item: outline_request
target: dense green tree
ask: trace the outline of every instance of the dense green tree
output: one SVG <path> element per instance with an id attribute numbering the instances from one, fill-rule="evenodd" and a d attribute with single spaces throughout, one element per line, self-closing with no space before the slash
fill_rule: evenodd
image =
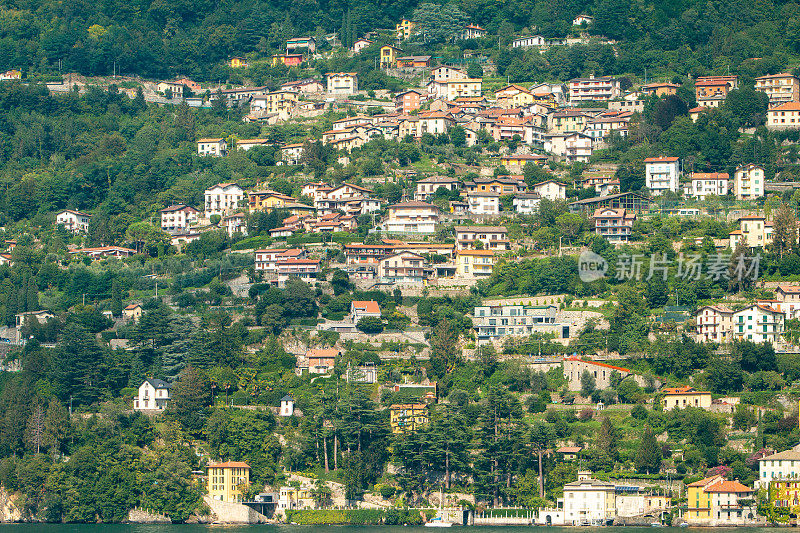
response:
<path id="1" fill-rule="evenodd" d="M 660 469 L 662 457 L 661 448 L 656 440 L 655 435 L 649 425 L 645 425 L 644 432 L 636 453 L 635 460 L 636 469 L 640 472 L 649 473 L 657 473 Z"/>

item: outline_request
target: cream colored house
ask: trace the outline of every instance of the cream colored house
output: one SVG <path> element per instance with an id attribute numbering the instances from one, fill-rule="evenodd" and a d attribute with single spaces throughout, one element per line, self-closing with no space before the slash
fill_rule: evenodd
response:
<path id="1" fill-rule="evenodd" d="M 800 80 L 795 76 L 789 73 L 783 73 L 779 74 L 756 77 L 754 89 L 768 95 L 770 104 L 774 105 L 778 105 L 789 102 L 797 102 L 800 98 Z"/>
<path id="2" fill-rule="evenodd" d="M 766 127 L 771 130 L 794 129 L 800 128 L 800 102 L 792 101 L 777 106 L 767 111 L 767 118 Z"/>
<path id="3" fill-rule="evenodd" d="M 733 319 L 733 310 L 725 306 L 719 305 L 709 305 L 700 308 L 695 315 L 696 329 L 696 340 L 702 342 L 710 342 L 721 343 L 728 342 L 732 339 Z"/>
<path id="4" fill-rule="evenodd" d="M 159 379 L 146 379 L 139 388 L 137 397 L 134 400 L 134 410 L 141 411 L 160 411 L 165 409 L 169 403 L 170 397 L 171 384 Z"/>
<path id="5" fill-rule="evenodd" d="M 331 94 L 350 95 L 358 92 L 358 75 L 354 72 L 346 73 L 341 72 L 337 73 L 326 73 L 326 80 L 327 92 Z"/>
<path id="6" fill-rule="evenodd" d="M 383 223 L 383 230 L 390 233 L 420 233 L 429 234 L 434 232 L 439 219 L 439 208 L 435 205 L 419 201 L 408 201 L 389 206 L 387 218 Z"/>
<path id="7" fill-rule="evenodd" d="M 690 386 L 684 386 L 661 389 L 664 395 L 663 402 L 663 407 L 664 411 L 694 407 L 710 410 L 712 403 L 712 396 L 711 392 L 705 391 L 698 391 Z"/>
<path id="8" fill-rule="evenodd" d="M 746 246 L 750 248 L 762 248 L 772 242 L 773 232 L 773 223 L 762 216 L 754 215 L 739 218 L 740 229 L 729 234 L 730 247 L 733 249 L 741 242 Z"/>
<path id="9" fill-rule="evenodd" d="M 469 79 L 465 70 L 444 65 L 434 68 L 431 74 L 431 80 L 437 82 L 445 82 L 455 80 Z"/>
<path id="10" fill-rule="evenodd" d="M 282 487 L 279 490 L 278 509 L 311 509 L 315 508 L 315 504 L 311 490 L 306 488 Z"/>
<path id="11" fill-rule="evenodd" d="M 199 156 L 214 156 L 218 157 L 227 155 L 227 141 L 223 138 L 202 138 L 197 143 L 197 151 Z"/>
<path id="12" fill-rule="evenodd" d="M 403 283 L 421 283 L 425 280 L 427 264 L 425 258 L 417 254 L 407 250 L 403 250 L 380 259 L 378 265 L 378 275 L 382 280 Z"/>
<path id="13" fill-rule="evenodd" d="M 564 485 L 564 516 L 565 524 L 577 526 L 584 525 L 605 525 L 615 517 L 616 511 L 615 485 L 608 482 L 584 477 L 582 480 L 579 476 L 579 480 Z"/>
<path id="14" fill-rule="evenodd" d="M 471 214 L 482 216 L 498 216 L 500 212 L 500 194 L 495 192 L 468 192 L 467 197 L 468 209 Z"/>
<path id="15" fill-rule="evenodd" d="M 456 250 L 465 250 L 476 249 L 476 242 L 481 242 L 483 249 L 487 250 L 504 251 L 510 249 L 510 242 L 508 238 L 508 229 L 504 226 L 454 226 Z"/>
<path id="16" fill-rule="evenodd" d="M 433 81 L 428 85 L 429 93 L 435 98 L 452 101 L 458 98 L 467 97 L 477 97 L 481 96 L 482 88 L 482 79 L 476 79 L 466 78 L 464 79 L 455 79 L 447 81 Z"/>
<path id="17" fill-rule="evenodd" d="M 562 200 L 566 200 L 566 186 L 563 184 L 554 180 L 547 180 L 536 184 L 532 187 L 532 191 L 540 195 L 542 198 L 546 198 L 552 201 Z"/>

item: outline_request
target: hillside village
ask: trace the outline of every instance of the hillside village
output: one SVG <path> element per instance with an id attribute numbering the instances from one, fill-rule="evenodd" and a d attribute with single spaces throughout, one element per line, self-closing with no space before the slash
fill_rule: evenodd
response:
<path id="1" fill-rule="evenodd" d="M 68 74 L 44 81 L 13 68 L 0 76 L 0 100 L 8 123 L 0 155 L 13 175 L 3 196 L 0 266 L 0 489 L 0 521 L 370 524 L 737 526 L 796 525 L 800 484 L 800 179 L 798 175 L 800 77 L 787 67 L 647 79 L 647 74 L 601 75 L 586 67 L 575 78 L 511 83 L 490 57 L 464 52 L 460 62 L 442 61 L 438 50 L 420 56 L 433 29 L 410 14 L 392 29 L 365 32 L 346 46 L 332 34 L 286 36 L 279 53 L 228 57 L 223 82 Z M 595 16 L 579 13 L 566 37 L 546 37 L 528 30 L 505 36 L 508 53 L 547 57 L 583 47 L 619 53 L 619 40 L 592 31 Z M 499 41 L 483 27 L 463 19 L 445 43 Z M 359 66 L 350 71 L 319 69 L 332 64 Z"/>

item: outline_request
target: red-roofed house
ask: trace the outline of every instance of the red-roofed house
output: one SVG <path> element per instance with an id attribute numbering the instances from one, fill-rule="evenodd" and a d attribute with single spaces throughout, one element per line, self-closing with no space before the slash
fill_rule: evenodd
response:
<path id="1" fill-rule="evenodd" d="M 351 304 L 350 313 L 353 323 L 357 323 L 362 318 L 372 317 L 375 318 L 381 318 L 381 311 L 378 302 L 374 301 L 352 301 Z"/>
<path id="2" fill-rule="evenodd" d="M 331 371 L 334 366 L 336 357 L 341 353 L 339 349 L 332 348 L 330 349 L 309 349 L 304 356 L 298 358 L 296 366 L 296 374 L 301 374 L 303 370 L 310 374 L 325 374 Z"/>
<path id="3" fill-rule="evenodd" d="M 767 120 L 766 125 L 768 129 L 776 130 L 787 129 L 795 129 L 800 128 L 800 102 L 793 101 L 782 104 L 767 111 Z"/>
<path id="4" fill-rule="evenodd" d="M 728 173 L 708 173 L 694 172 L 691 176 L 691 182 L 686 185 L 684 189 L 684 195 L 700 200 L 705 200 L 706 197 L 714 195 L 721 196 L 728 194 L 730 177 Z"/>
<path id="5" fill-rule="evenodd" d="M 659 195 L 668 190 L 678 192 L 680 171 L 680 159 L 677 157 L 657 157 L 644 159 L 646 173 L 645 180 L 646 187 L 655 195 Z"/>
<path id="6" fill-rule="evenodd" d="M 683 518 L 691 525 L 715 526 L 755 524 L 756 512 L 752 489 L 735 480 L 726 480 L 722 475 L 714 475 L 688 485 L 687 498 L 687 509 Z"/>
<path id="7" fill-rule="evenodd" d="M 716 108 L 721 106 L 730 91 L 734 89 L 738 89 L 738 76 L 708 76 L 704 77 L 698 77 L 695 83 L 697 105 Z"/>

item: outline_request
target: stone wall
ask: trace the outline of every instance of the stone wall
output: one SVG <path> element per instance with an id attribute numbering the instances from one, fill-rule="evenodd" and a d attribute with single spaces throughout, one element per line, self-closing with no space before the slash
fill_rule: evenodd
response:
<path id="1" fill-rule="evenodd" d="M 244 523 L 248 524 L 263 523 L 267 523 L 270 519 L 247 506 L 231 502 L 225 502 L 213 499 L 208 496 L 204 496 L 204 500 L 210 509 L 214 517 L 213 523 Z"/>

